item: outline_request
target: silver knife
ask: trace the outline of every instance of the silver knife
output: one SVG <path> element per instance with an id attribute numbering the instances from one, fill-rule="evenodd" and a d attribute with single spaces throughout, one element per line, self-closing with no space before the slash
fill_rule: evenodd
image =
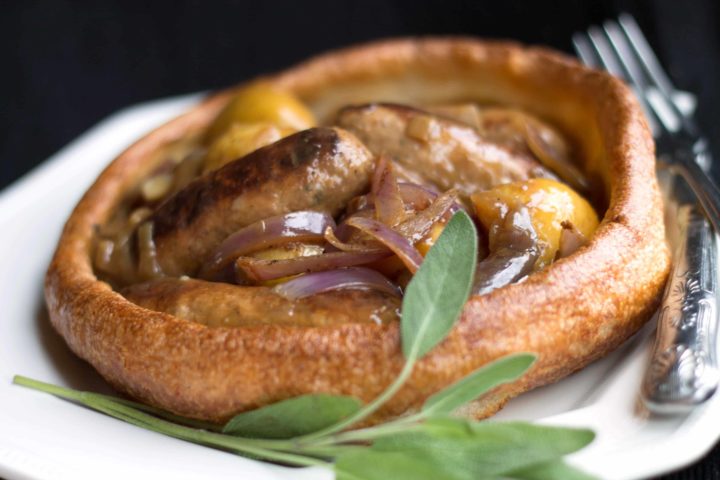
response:
<path id="1" fill-rule="evenodd" d="M 683 176 L 669 168 L 662 168 L 662 174 L 666 183 L 666 211 L 670 214 L 667 222 L 671 243 L 674 248 L 673 265 L 667 282 L 658 316 L 657 337 L 652 355 L 650 366 L 646 372 L 641 389 L 641 398 L 646 407 L 653 413 L 662 415 L 686 413 L 712 396 L 717 389 L 720 378 L 717 350 L 718 292 L 718 272 L 717 268 L 718 248 L 716 235 Z"/>

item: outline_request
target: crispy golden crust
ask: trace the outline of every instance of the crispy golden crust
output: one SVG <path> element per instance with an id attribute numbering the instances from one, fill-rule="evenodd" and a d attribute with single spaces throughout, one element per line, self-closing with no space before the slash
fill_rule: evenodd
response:
<path id="1" fill-rule="evenodd" d="M 417 407 L 428 395 L 491 360 L 514 351 L 537 351 L 540 359 L 525 378 L 471 408 L 475 416 L 491 415 L 511 396 L 561 378 L 614 349 L 638 329 L 654 311 L 669 267 L 651 137 L 639 108 L 626 87 L 607 75 L 586 69 L 570 59 L 542 49 L 456 38 L 392 40 L 327 54 L 268 79 L 299 94 L 321 119 L 327 118 L 341 105 L 375 100 L 414 103 L 460 99 L 513 104 L 551 120 L 577 143 L 587 171 L 604 186 L 609 209 L 589 246 L 521 282 L 469 300 L 460 321 L 448 338 L 418 365 L 407 385 L 379 413 L 376 419 Z M 202 129 L 227 99 L 228 92 L 213 97 L 140 140 L 114 161 L 87 192 L 69 219 L 47 274 L 45 291 L 52 323 L 78 355 L 91 363 L 109 382 L 137 398 L 187 416 L 220 421 L 237 412 L 303 393 L 320 392 L 354 395 L 368 402 L 397 375 L 403 361 L 400 350 L 398 325 L 351 324 L 317 327 L 262 326 L 230 328 L 210 328 L 136 306 L 94 277 L 90 256 L 93 226 L 105 221 L 127 188 L 147 170 L 142 161 L 166 143 Z"/>

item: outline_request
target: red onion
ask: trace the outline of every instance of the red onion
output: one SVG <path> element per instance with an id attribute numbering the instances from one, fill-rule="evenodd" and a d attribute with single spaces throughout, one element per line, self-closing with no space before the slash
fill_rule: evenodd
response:
<path id="1" fill-rule="evenodd" d="M 338 251 L 358 253 L 376 253 L 388 251 L 382 244 L 378 243 L 371 244 L 366 242 L 360 243 L 355 243 L 344 241 L 338 237 L 341 231 L 346 234 L 342 237 L 349 237 L 350 224 L 344 223 L 338 227 L 336 231 L 329 227 L 326 230 L 324 236 L 325 240 L 334 248 Z M 353 218 L 362 218 L 360 217 L 350 217 Z"/>
<path id="2" fill-rule="evenodd" d="M 326 229 L 335 227 L 335 223 L 331 216 L 325 213 L 313 211 L 299 211 L 269 218 L 256 222 L 236 232 L 225 239 L 212 255 L 210 262 L 203 267 L 199 275 L 202 278 L 212 278 L 233 260 L 239 256 L 272 246 L 289 242 L 297 242 L 321 240 Z"/>
<path id="3" fill-rule="evenodd" d="M 413 210 L 418 211 L 423 210 L 429 206 L 439 193 L 428 187 L 413 183 L 399 182 L 398 186 L 403 202 Z"/>
<path id="4" fill-rule="evenodd" d="M 537 235 L 526 207 L 521 208 L 508 214 L 501 224 L 496 224 L 491 233 L 490 244 L 491 252 L 489 256 L 481 261 L 477 265 L 474 284 L 472 292 L 476 295 L 483 295 L 520 279 L 532 272 L 540 253 Z"/>
<path id="5" fill-rule="evenodd" d="M 347 220 L 353 217 L 376 218 L 376 212 L 373 204 L 372 207 L 358 211 L 350 215 L 345 216 L 343 220 L 334 231 L 336 237 L 344 242 L 367 243 L 363 238 L 357 238 L 358 233 L 357 230 L 347 225 Z"/>
<path id="6" fill-rule="evenodd" d="M 435 199 L 430 206 L 397 226 L 395 230 L 413 244 L 416 243 L 426 236 L 434 224 L 453 212 L 460 208 L 456 200 L 458 193 L 451 189 Z"/>
<path id="7" fill-rule="evenodd" d="M 359 253 L 374 253 L 384 250 L 383 246 L 387 247 L 397 255 L 410 271 L 414 273 L 422 261 L 422 257 L 414 245 L 428 234 L 433 225 L 437 222 L 445 219 L 460 208 L 456 200 L 457 195 L 456 191 L 449 191 L 434 200 L 427 208 L 401 223 L 392 229 L 368 217 L 372 210 L 365 210 L 357 212 L 342 223 L 336 231 L 326 228 L 325 239 L 330 245 L 339 251 Z M 366 240 L 361 243 L 351 241 L 347 230 L 348 226 L 354 227 L 378 241 L 370 243 Z M 417 185 L 417 194 L 431 196 L 433 192 Z"/>
<path id="8" fill-rule="evenodd" d="M 352 217 L 347 220 L 347 224 L 356 228 L 373 237 L 386 246 L 394 253 L 398 256 L 403 263 L 412 273 L 416 272 L 422 262 L 423 258 L 413 244 L 405 237 L 384 224 L 372 219 L 359 217 Z"/>
<path id="9" fill-rule="evenodd" d="M 483 295 L 509 284 L 517 281 L 531 272 L 533 266 L 537 260 L 538 256 L 538 249 L 531 249 L 520 251 L 507 248 L 502 248 L 490 254 L 486 259 L 478 263 L 476 271 L 475 283 L 472 292 L 473 295 Z"/>
<path id="10" fill-rule="evenodd" d="M 527 146 L 537 159 L 546 167 L 558 175 L 564 180 L 578 190 L 587 192 L 590 187 L 587 177 L 574 165 L 570 161 L 566 146 L 558 136 L 551 130 L 546 127 L 542 127 L 538 124 L 525 120 L 525 135 Z"/>
<path id="11" fill-rule="evenodd" d="M 398 182 L 398 190 L 406 209 L 415 211 L 419 211 L 427 208 L 438 195 L 438 192 L 429 187 L 413 183 L 403 182 Z M 374 198 L 372 194 L 366 194 L 354 198 L 350 201 L 346 210 L 346 214 L 351 215 L 357 212 L 375 208 Z"/>
<path id="12" fill-rule="evenodd" d="M 274 287 L 275 292 L 289 299 L 295 299 L 307 297 L 316 294 L 339 289 L 358 289 L 375 290 L 399 297 L 401 293 L 398 287 L 381 274 L 373 270 L 360 267 L 347 268 L 307 274 L 290 280 Z"/>
<path id="13" fill-rule="evenodd" d="M 347 206 L 345 210 L 345 214 L 349 216 L 354 214 L 358 212 L 370 209 L 374 209 L 374 202 L 371 194 L 366 194 L 355 197 L 351 199 Z"/>
<path id="14" fill-rule="evenodd" d="M 318 255 L 307 256 L 281 260 L 263 260 L 250 257 L 239 257 L 235 263 L 238 274 L 243 276 L 241 280 L 250 280 L 256 283 L 299 274 L 337 269 L 370 263 L 388 257 L 390 252 L 368 253 L 335 252 Z"/>
<path id="15" fill-rule="evenodd" d="M 373 176 L 371 193 L 373 194 L 377 220 L 391 227 L 401 222 L 405 217 L 405 206 L 401 197 L 396 177 L 393 171 L 391 162 L 384 156 L 380 156 Z"/>

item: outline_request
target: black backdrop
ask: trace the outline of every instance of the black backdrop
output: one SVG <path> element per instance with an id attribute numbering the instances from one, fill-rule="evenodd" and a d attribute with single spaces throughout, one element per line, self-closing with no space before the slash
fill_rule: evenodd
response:
<path id="1" fill-rule="evenodd" d="M 720 4 L 711 0 L 613 1 L 447 1 L 428 0 L 400 1 L 247 1 L 243 2 L 161 1 L 0 1 L 0 189 L 17 178 L 104 117 L 125 106 L 145 100 L 225 86 L 263 72 L 274 71 L 326 49 L 393 35 L 458 34 L 515 39 L 523 42 L 543 44 L 571 52 L 570 34 L 625 10 L 636 16 L 678 86 L 699 94 L 699 119 L 717 154 L 720 143 L 720 50 Z M 668 479 L 720 479 L 720 448 L 700 463 Z"/>

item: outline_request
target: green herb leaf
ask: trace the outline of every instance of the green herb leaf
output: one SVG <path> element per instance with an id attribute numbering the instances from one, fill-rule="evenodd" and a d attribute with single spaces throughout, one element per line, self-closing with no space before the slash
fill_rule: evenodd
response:
<path id="1" fill-rule="evenodd" d="M 423 412 L 427 415 L 434 415 L 452 412 L 457 408 L 475 399 L 495 387 L 515 380 L 524 374 L 536 359 L 535 355 L 525 353 L 507 356 L 482 367 L 454 384 L 428 398 L 423 407 Z"/>
<path id="2" fill-rule="evenodd" d="M 439 238 L 427 254 L 421 266 L 406 289 L 402 307 L 401 334 L 403 352 L 406 358 L 413 360 L 423 356 L 444 339 L 458 318 L 469 295 L 476 266 L 477 252 L 477 235 L 472 220 L 464 211 L 458 211 L 447 224 Z"/>
<path id="3" fill-rule="evenodd" d="M 377 451 L 403 453 L 430 463 L 444 463 L 448 472 L 448 478 L 475 478 L 501 475 L 557 459 L 582 448 L 593 440 L 594 434 L 589 430 L 549 427 L 517 422 L 498 423 L 488 422 L 478 423 L 456 418 L 432 418 L 414 427 L 409 427 L 406 432 L 385 436 L 375 441 L 370 449 Z"/>
<path id="4" fill-rule="evenodd" d="M 597 478 L 569 465 L 562 460 L 555 460 L 548 462 L 532 466 L 522 470 L 509 473 L 505 475 L 508 479 L 527 480 L 594 480 Z"/>
<path id="5" fill-rule="evenodd" d="M 504 432 L 494 429 L 495 438 L 469 450 L 461 439 L 465 434 L 476 440 L 471 424 L 455 424 L 451 422 L 436 421 L 429 426 L 434 440 L 433 449 L 439 445 L 453 449 L 459 445 L 465 450 L 460 454 L 448 454 L 447 450 L 441 452 L 433 451 L 433 455 L 426 455 L 428 449 L 417 449 L 412 446 L 428 440 L 427 435 L 416 443 L 403 445 L 396 444 L 397 449 L 383 450 L 382 444 L 340 455 L 335 463 L 336 480 L 437 480 L 473 480 L 494 478 L 498 477 L 521 480 L 591 480 L 595 478 L 568 465 L 558 458 L 534 463 L 525 459 L 512 457 L 525 455 L 527 449 L 513 450 L 518 446 L 523 447 L 517 436 L 523 434 L 518 428 L 528 424 L 505 424 L 513 427 Z M 533 457 L 551 456 L 560 451 L 574 448 L 583 443 L 587 436 L 586 431 L 540 427 L 548 431 L 557 430 L 544 438 L 552 440 L 569 432 L 571 436 L 580 437 L 580 441 L 576 438 L 575 445 L 571 445 L 573 439 L 564 442 L 563 448 L 556 450 L 546 448 L 544 452 L 533 452 Z M 525 464 L 525 468 L 510 471 L 516 464 Z M 503 442 L 503 448 L 498 448 L 497 441 Z M 440 443 L 446 436 L 447 446 Z M 535 435 L 535 442 L 542 440 Z M 491 459 L 497 455 L 504 458 Z"/>
<path id="6" fill-rule="evenodd" d="M 450 476 L 444 462 L 415 456 L 406 452 L 388 452 L 376 451 L 370 448 L 366 448 L 338 456 L 333 467 L 336 475 L 335 480 L 437 480 L 452 480 L 459 477 Z"/>
<path id="7" fill-rule="evenodd" d="M 353 397 L 319 394 L 317 395 L 306 395 L 293 398 L 237 415 L 228 422 L 223 429 L 224 433 L 254 438 L 264 438 L 275 439 L 290 438 L 315 432 L 338 422 L 357 412 L 361 406 L 360 401 Z"/>

